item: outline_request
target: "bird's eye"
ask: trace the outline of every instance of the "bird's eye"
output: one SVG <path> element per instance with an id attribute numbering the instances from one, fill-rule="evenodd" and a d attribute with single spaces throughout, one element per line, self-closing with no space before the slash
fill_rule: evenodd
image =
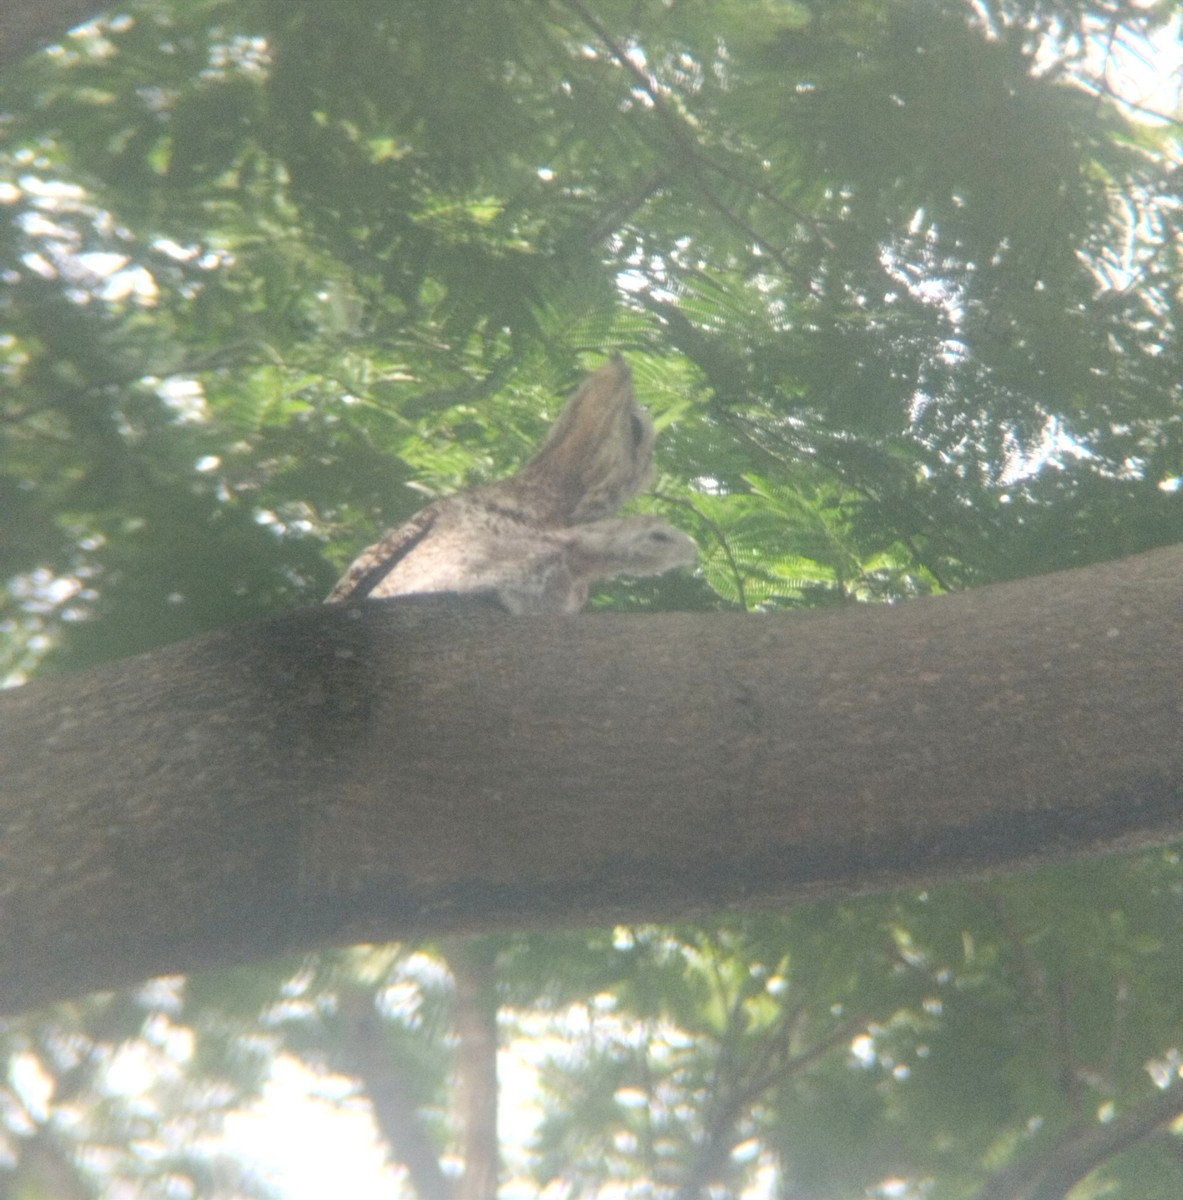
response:
<path id="1" fill-rule="evenodd" d="M 631 430 L 634 448 L 640 446 L 644 440 L 645 432 L 645 427 L 640 417 L 635 413 L 630 413 Z"/>
<path id="2" fill-rule="evenodd" d="M 669 532 L 664 530 L 653 530 L 650 534 L 651 539 L 657 542 L 673 542 L 673 537 Z"/>

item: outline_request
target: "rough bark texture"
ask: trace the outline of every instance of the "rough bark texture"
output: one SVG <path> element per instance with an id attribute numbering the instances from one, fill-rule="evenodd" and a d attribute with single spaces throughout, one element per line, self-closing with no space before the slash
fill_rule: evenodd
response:
<path id="1" fill-rule="evenodd" d="M 0 695 L 0 1006 L 10 1009 L 159 973 L 225 965 L 321 946 L 412 935 L 673 917 L 932 881 L 1166 840 L 1183 834 L 1183 547 L 1103 565 L 910 604 L 768 618 L 721 614 L 511 618 L 482 603 L 437 598 L 319 607 L 224 631 L 89 672 L 52 678 Z"/>
<path id="2" fill-rule="evenodd" d="M 0 0 L 0 71 L 8 68 L 29 55 L 62 39 L 71 29 L 99 15 L 110 7 L 99 0 Z"/>

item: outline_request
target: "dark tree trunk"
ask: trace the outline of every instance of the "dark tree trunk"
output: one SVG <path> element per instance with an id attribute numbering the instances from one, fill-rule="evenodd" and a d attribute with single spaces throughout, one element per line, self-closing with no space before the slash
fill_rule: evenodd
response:
<path id="1" fill-rule="evenodd" d="M 497 1070 L 498 1034 L 498 999 L 496 991 L 495 946 L 490 938 L 449 938 L 440 943 L 454 984 L 454 1026 L 457 1039 L 457 1076 L 464 1134 L 463 1152 L 464 1174 L 457 1191 L 457 1200 L 496 1200 L 499 1174 L 499 1146 L 497 1114 L 499 1092 Z"/>
<path id="2" fill-rule="evenodd" d="M 423 1119 L 405 1068 L 393 1050 L 386 1025 L 376 1010 L 373 990 L 343 983 L 338 989 L 338 1003 L 342 1021 L 341 1054 L 334 1066 L 358 1079 L 370 1101 L 376 1126 L 389 1149 L 391 1159 L 403 1167 L 416 1194 L 424 1200 L 453 1200 L 457 1190 L 441 1168 L 438 1150 Z"/>
<path id="3" fill-rule="evenodd" d="M 1183 548 L 1172 548 L 1109 564 L 911 604 L 764 618 L 725 614 L 510 618 L 483 604 L 442 599 L 317 607 L 199 638 L 89 672 L 47 679 L 0 696 L 0 1005 L 9 1009 L 160 973 L 224 965 L 330 945 L 424 934 L 676 917 L 933 881 L 1162 841 L 1183 833 Z"/>

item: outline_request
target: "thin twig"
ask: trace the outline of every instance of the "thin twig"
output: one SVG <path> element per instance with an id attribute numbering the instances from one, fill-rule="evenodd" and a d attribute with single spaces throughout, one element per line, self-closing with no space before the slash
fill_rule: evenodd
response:
<path id="1" fill-rule="evenodd" d="M 688 508 L 714 535 L 725 555 L 736 585 L 738 603 L 745 612 L 751 612 L 747 600 L 743 575 L 732 551 L 726 534 L 718 523 L 708 516 L 691 500 L 662 493 L 653 494 L 663 501 Z"/>
<path id="2" fill-rule="evenodd" d="M 695 138 L 664 101 L 650 75 L 634 62 L 606 28 L 581 0 L 565 0 L 566 4 L 603 42 L 617 63 L 632 76 L 651 102 L 655 111 L 688 164 L 708 167 L 726 178 L 735 179 L 812 229 L 814 233 L 829 249 L 833 244 L 820 228 L 815 217 L 794 209 L 759 183 L 737 173 L 733 167 L 716 164 L 705 154 Z M 778 249 L 767 241 L 760 233 L 726 204 L 699 172 L 695 179 L 708 203 L 723 215 L 785 272 L 792 278 L 798 273 Z"/>

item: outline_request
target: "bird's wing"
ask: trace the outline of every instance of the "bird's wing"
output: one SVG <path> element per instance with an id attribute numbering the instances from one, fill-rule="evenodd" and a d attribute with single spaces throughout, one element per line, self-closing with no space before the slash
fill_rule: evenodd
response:
<path id="1" fill-rule="evenodd" d="M 429 505 L 362 552 L 354 561 L 326 598 L 329 603 L 363 599 L 370 595 L 386 576 L 429 534 L 439 514 L 436 505 Z"/>

